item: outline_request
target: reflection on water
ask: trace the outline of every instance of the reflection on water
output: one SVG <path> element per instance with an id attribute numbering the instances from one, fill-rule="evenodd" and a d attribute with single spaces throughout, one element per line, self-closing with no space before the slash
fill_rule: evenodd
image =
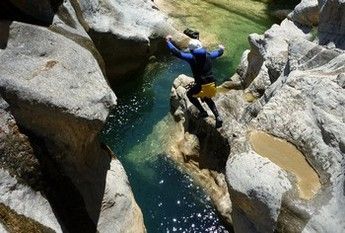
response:
<path id="1" fill-rule="evenodd" d="M 132 180 L 133 191 L 137 194 L 136 198 L 141 207 L 145 217 L 145 222 L 148 232 L 228 232 L 221 223 L 213 207 L 210 203 L 210 199 L 206 196 L 200 187 L 195 185 L 190 177 L 184 174 L 179 170 L 169 161 L 165 155 L 156 155 L 156 159 L 145 163 L 141 164 L 141 170 L 144 166 L 144 171 L 138 171 L 134 169 L 135 174 L 140 179 Z M 146 170 L 150 171 L 148 176 L 142 175 Z M 132 173 L 131 176 L 135 175 Z"/>
<path id="2" fill-rule="evenodd" d="M 175 60 L 166 62 L 152 69 L 149 68 L 147 73 L 141 80 L 139 85 L 135 82 L 118 90 L 119 104 L 109 118 L 103 135 L 105 141 L 119 157 L 128 175 L 136 199 L 143 213 L 146 227 L 149 233 L 172 232 L 228 232 L 222 224 L 208 198 L 199 186 L 195 185 L 190 177 L 183 173 L 167 158 L 166 149 L 173 133 L 172 117 L 167 114 L 169 110 L 169 99 L 171 86 L 177 72 L 182 72 L 188 68 L 184 63 Z"/>

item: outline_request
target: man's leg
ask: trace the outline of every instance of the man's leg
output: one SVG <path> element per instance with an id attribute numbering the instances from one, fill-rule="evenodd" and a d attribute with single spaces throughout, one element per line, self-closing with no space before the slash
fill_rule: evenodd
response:
<path id="1" fill-rule="evenodd" d="M 214 115 L 215 115 L 216 121 L 216 128 L 217 128 L 221 127 L 223 122 L 221 117 L 220 116 L 218 111 L 214 102 L 211 98 L 204 98 L 204 100 L 211 110 Z"/>
<path id="2" fill-rule="evenodd" d="M 194 86 L 190 88 L 187 92 L 187 96 L 190 101 L 200 112 L 201 113 L 199 113 L 201 117 L 207 117 L 208 115 L 204 108 L 202 106 L 197 98 L 196 98 L 192 96 L 198 94 L 201 90 L 201 85 L 195 84 Z"/>

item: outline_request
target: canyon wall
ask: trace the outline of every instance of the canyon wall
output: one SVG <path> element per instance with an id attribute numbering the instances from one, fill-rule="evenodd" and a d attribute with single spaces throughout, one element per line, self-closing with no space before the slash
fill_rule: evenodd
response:
<path id="1" fill-rule="evenodd" d="M 146 232 L 141 211 L 135 201 L 125 172 L 121 164 L 107 147 L 100 142 L 99 135 L 111 110 L 116 104 L 116 96 L 109 86 L 107 77 L 115 79 L 135 71 L 146 63 L 151 55 L 155 54 L 167 33 L 175 33 L 181 35 L 165 22 L 165 16 L 159 12 L 151 1 L 71 1 L 67 0 L 25 1 L 10 0 L 1 2 L 0 41 L 0 92 L 1 98 L 0 121 L 1 181 L 0 190 L 1 214 L 0 229 L 11 232 L 15 231 L 28 232 Z"/>
<path id="2" fill-rule="evenodd" d="M 278 25 L 274 25 L 262 35 L 253 34 L 249 36 L 250 50 L 244 52 L 242 61 L 233 77 L 218 89 L 216 104 L 224 121 L 223 127 L 215 130 L 213 117 L 209 117 L 204 120 L 197 118 L 197 111 L 189 102 L 185 95 L 186 87 L 191 81 L 189 77 L 181 76 L 175 80 L 172 90 L 171 107 L 176 121 L 181 124 L 184 137 L 178 138 L 179 156 L 183 156 L 186 169 L 191 166 L 205 174 L 205 169 L 214 175 L 212 180 L 226 180 L 226 185 L 222 182 L 209 182 L 205 183 L 206 191 L 221 184 L 223 190 L 228 190 L 229 198 L 219 210 L 234 228 L 235 232 L 343 232 L 345 228 L 343 220 L 345 216 L 344 186 L 345 182 L 344 171 L 345 158 L 344 141 L 345 135 L 344 114 L 345 93 L 344 89 L 345 57 L 343 41 L 345 6 L 343 0 L 318 1 L 302 1 L 289 16 Z M 180 145 L 192 145 L 194 151 L 186 150 Z M 216 208 L 220 205 L 221 198 L 215 197 Z M 223 211 L 225 207 L 231 211 Z"/>

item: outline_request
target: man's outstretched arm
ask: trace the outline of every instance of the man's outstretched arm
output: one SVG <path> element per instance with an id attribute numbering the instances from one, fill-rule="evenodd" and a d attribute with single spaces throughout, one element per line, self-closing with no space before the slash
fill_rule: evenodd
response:
<path id="1" fill-rule="evenodd" d="M 173 45 L 171 36 L 167 36 L 166 39 L 168 48 L 171 52 L 172 54 L 181 59 L 188 61 L 193 59 L 193 58 L 192 54 L 184 52 L 180 50 Z"/>
<path id="2" fill-rule="evenodd" d="M 221 56 L 222 54 L 223 56 L 224 50 L 225 49 L 223 45 L 219 45 L 219 49 L 211 51 L 212 52 L 208 52 L 210 53 L 210 57 L 213 59 L 214 59 Z"/>

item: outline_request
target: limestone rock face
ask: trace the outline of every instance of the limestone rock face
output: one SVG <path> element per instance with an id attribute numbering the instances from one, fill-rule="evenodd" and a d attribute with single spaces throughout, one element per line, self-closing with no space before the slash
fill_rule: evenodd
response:
<path id="1" fill-rule="evenodd" d="M 306 28 L 299 28 L 290 20 L 286 19 L 279 25 L 274 25 L 262 35 L 252 34 L 249 37 L 249 41 L 251 49 L 247 56 L 247 59 L 242 59 L 243 62 L 248 62 L 248 65 L 243 65 L 246 69 L 242 68 L 244 74 L 240 76 L 244 87 L 251 85 L 257 86 L 253 88 L 251 86 L 249 90 L 258 90 L 258 95 L 263 93 L 267 86 L 274 82 L 279 77 L 283 70 L 288 58 L 288 41 L 297 37 L 307 38 L 310 36 L 306 32 L 310 31 Z"/>
<path id="2" fill-rule="evenodd" d="M 317 26 L 319 22 L 319 18 L 320 10 L 319 5 L 317 0 L 302 0 L 300 4 L 299 4 L 295 7 L 294 11 L 289 14 L 289 18 L 293 21 L 299 23 L 303 25 L 312 26 Z"/>
<path id="3" fill-rule="evenodd" d="M 164 49 L 165 44 L 163 38 L 168 34 L 172 34 L 181 35 L 174 30 L 171 25 L 167 23 L 167 18 L 158 10 L 153 1 L 147 0 L 119 0 L 115 1 L 107 0 L 94 0 L 90 1 L 86 0 L 78 1 L 72 0 L 73 4 L 79 18 L 90 35 L 105 61 L 107 69 L 107 75 L 112 78 L 122 76 L 137 70 L 147 63 L 149 56 L 157 52 L 157 49 Z"/>
<path id="4" fill-rule="evenodd" d="M 90 50 L 60 34 L 46 28 L 22 23 L 14 22 L 10 25 L 9 36 L 6 49 L 2 50 L 0 54 L 0 93 L 9 105 L 9 109 L 17 121 L 26 131 L 35 149 L 35 154 L 43 168 L 39 168 L 46 181 L 43 191 L 49 201 L 63 231 L 74 232 L 86 232 L 90 231 L 109 232 L 144 232 L 143 218 L 130 190 L 127 178 L 122 167 L 107 148 L 101 145 L 98 136 L 112 107 L 116 104 L 116 97 L 108 85 L 96 60 Z"/>
<path id="5" fill-rule="evenodd" d="M 97 59 L 102 69 L 106 70 L 108 78 L 114 81 L 118 78 L 132 74 L 145 66 L 151 56 L 166 50 L 164 37 L 168 34 L 172 34 L 177 42 L 186 44 L 187 38 L 184 34 L 176 31 L 167 21 L 167 17 L 161 12 L 158 9 L 154 2 L 149 0 L 133 0 L 129 1 L 121 0 L 114 1 L 110 0 L 83 0 L 79 1 L 75 0 L 51 0 L 37 1 L 39 0 L 28 1 L 10 0 L 10 2 L 1 2 L 0 6 L 6 10 L 0 14 L 6 14 L 10 20 L 21 21 L 43 25 L 51 26 L 52 29 L 74 40 L 78 40 L 78 43 L 89 49 Z M 85 29 L 94 41 L 90 43 L 88 36 L 85 36 Z M 5 12 L 8 8 L 10 13 Z M 93 44 L 95 44 L 97 49 L 95 49 Z M 104 67 L 103 60 L 106 62 Z M 83 30 L 79 29 L 83 26 Z"/>
<path id="6" fill-rule="evenodd" d="M 39 161 L 35 156 L 30 142 L 26 136 L 20 132 L 12 115 L 7 110 L 9 106 L 1 97 L 0 100 L 0 171 L 1 180 L 0 191 L 0 210 L 2 218 L 7 220 L 2 222 L 11 233 L 16 228 L 25 231 L 23 220 L 19 220 L 19 214 L 38 222 L 52 231 L 58 232 L 62 232 L 61 228 L 49 202 L 40 191 L 43 191 L 45 185 Z M 16 226 L 12 223 L 16 220 L 20 223 Z M 13 211 L 18 215 L 13 217 Z"/>
<path id="7" fill-rule="evenodd" d="M 107 117 L 108 109 L 116 104 L 116 97 L 107 84 L 101 72 L 97 63 L 90 52 L 73 42 L 58 34 L 52 32 L 45 28 L 14 22 L 10 28 L 10 39 L 7 47 L 0 58 L 2 75 L 0 84 L 3 96 L 10 105 L 14 115 L 26 127 L 35 131 L 47 132 L 45 136 L 53 138 L 57 141 L 69 145 L 76 145 L 83 141 L 87 142 L 93 140 Z M 80 118 L 75 120 L 77 125 L 73 126 L 65 125 L 58 119 L 67 118 L 73 116 Z M 44 120 L 47 116 L 45 111 L 52 111 L 53 109 L 57 117 L 51 122 Z M 81 127 L 76 127 L 84 119 L 94 122 Z M 31 113 L 35 107 L 38 111 L 34 117 Z M 55 132 L 49 132 L 44 128 L 55 129 Z M 88 135 L 83 133 L 88 130 Z"/>
<path id="8" fill-rule="evenodd" d="M 345 49 L 345 42 L 344 38 L 345 34 L 345 26 L 344 28 L 345 20 L 345 1 L 341 0 L 329 0 L 324 3 L 321 9 L 320 16 L 320 21 L 318 29 L 319 35 L 319 42 L 321 45 L 325 45 L 329 44 L 338 48 Z"/>
<path id="9" fill-rule="evenodd" d="M 213 153 L 212 158 L 228 157 L 225 171 L 231 203 L 231 218 L 235 232 L 344 232 L 345 204 L 344 188 L 345 182 L 344 166 L 345 156 L 344 144 L 345 132 L 345 104 L 344 76 L 345 52 L 341 49 L 341 43 L 333 43 L 337 48 L 320 46 L 317 40 L 311 42 L 308 28 L 287 19 L 280 26 L 275 25 L 262 36 L 254 35 L 250 37 L 251 51 L 245 53 L 237 74 L 234 78 L 244 83 L 245 90 L 226 89 L 233 86 L 228 83 L 224 84 L 215 98 L 217 107 L 224 120 L 223 128 L 215 130 L 213 116 L 203 119 L 196 118 L 196 110 L 184 95 L 186 90 L 181 88 L 187 80 L 176 79 L 172 92 L 172 112 L 177 121 L 182 121 L 184 130 L 205 140 L 199 145 L 205 145 L 203 150 L 199 148 L 199 153 Z M 320 15 L 326 14 L 329 5 L 342 5 L 342 0 L 325 2 Z M 329 38 L 336 38 L 342 27 L 332 32 L 328 31 Z M 338 16 L 338 22 L 344 15 L 333 13 L 331 18 Z M 215 170 L 209 161 L 205 167 L 210 170 Z M 247 98 L 250 91 L 256 98 Z"/>
<path id="10" fill-rule="evenodd" d="M 93 42 L 85 30 L 83 26 L 79 21 L 76 11 L 73 7 L 72 3 L 68 0 L 64 0 L 58 7 L 56 12 L 49 27 L 49 29 L 62 35 L 74 41 L 84 48 L 90 51 L 96 59 L 98 63 L 104 74 L 105 74 L 105 66 L 104 61 L 102 57 L 96 48 Z"/>

